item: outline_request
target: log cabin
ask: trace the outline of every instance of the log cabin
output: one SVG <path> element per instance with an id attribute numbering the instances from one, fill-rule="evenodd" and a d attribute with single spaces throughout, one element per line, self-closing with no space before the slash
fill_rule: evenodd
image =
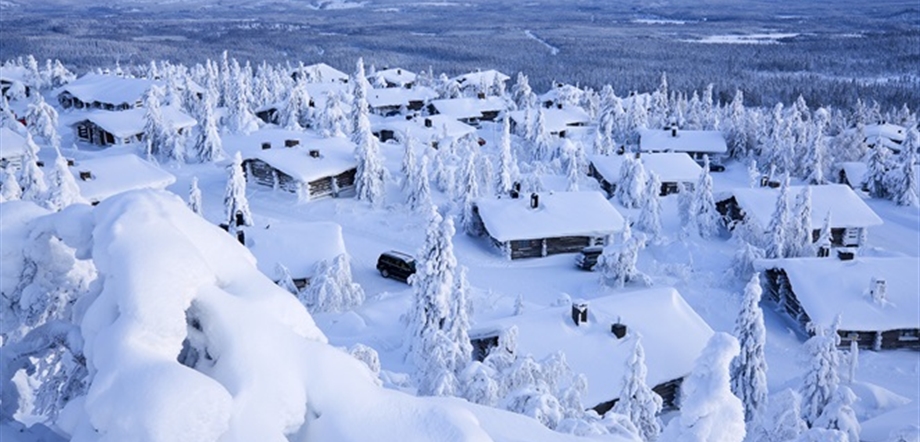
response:
<path id="1" fill-rule="evenodd" d="M 637 154 L 648 176 L 652 171 L 659 177 L 661 184 L 660 196 L 678 193 L 682 184 L 692 189 L 700 175 L 702 168 L 687 155 L 680 153 L 645 153 L 647 154 Z M 613 196 L 620 178 L 620 172 L 624 159 L 624 155 L 591 155 L 589 159 L 589 175 L 595 178 L 609 197 Z"/>
<path id="2" fill-rule="evenodd" d="M 300 199 L 309 200 L 325 197 L 337 197 L 354 191 L 357 164 L 354 154 L 354 145 L 343 138 L 311 139 L 306 146 L 295 143 L 285 143 L 289 146 L 272 147 L 271 143 L 264 143 L 261 150 L 244 154 L 243 168 L 248 182 L 297 194 Z"/>

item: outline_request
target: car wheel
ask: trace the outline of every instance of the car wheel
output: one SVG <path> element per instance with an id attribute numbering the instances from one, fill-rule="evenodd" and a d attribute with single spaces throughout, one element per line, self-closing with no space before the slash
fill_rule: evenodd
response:
<path id="1" fill-rule="evenodd" d="M 381 275 L 385 278 L 389 278 L 390 276 L 390 274 L 388 270 L 386 269 L 381 269 Z"/>

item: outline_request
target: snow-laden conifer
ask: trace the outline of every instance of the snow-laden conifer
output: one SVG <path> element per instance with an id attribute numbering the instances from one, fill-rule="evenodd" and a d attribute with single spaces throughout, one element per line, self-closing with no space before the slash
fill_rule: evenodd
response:
<path id="1" fill-rule="evenodd" d="M 762 296 L 759 273 L 755 273 L 746 286 L 743 294 L 741 309 L 735 321 L 734 334 L 740 345 L 740 351 L 737 357 L 731 363 L 731 373 L 732 391 L 741 400 L 744 407 L 745 421 L 752 422 L 763 410 L 766 403 L 768 391 L 767 386 L 767 365 L 764 352 L 766 333 L 763 317 L 763 313 L 759 304 Z"/>
<path id="2" fill-rule="evenodd" d="M 410 209 L 414 211 L 421 211 L 425 210 L 431 206 L 431 194 L 428 176 L 428 157 L 424 156 L 416 169 L 412 174 L 412 178 L 408 180 L 413 184 L 407 195 L 407 203 Z"/>
<path id="3" fill-rule="evenodd" d="M 833 394 L 831 400 L 824 409 L 820 416 L 813 422 L 813 427 L 840 431 L 846 434 L 848 442 L 860 442 L 859 435 L 861 428 L 855 413 L 852 407 L 857 398 L 850 388 L 846 386 L 839 386 Z"/>
<path id="4" fill-rule="evenodd" d="M 249 226 L 253 224 L 252 216 L 246 195 L 246 180 L 242 166 L 242 158 L 239 151 L 234 156 L 232 164 L 228 168 L 228 176 L 224 200 L 224 205 L 225 209 L 224 218 L 232 230 L 242 225 Z M 241 225 L 236 221 L 241 221 Z"/>
<path id="5" fill-rule="evenodd" d="M 647 370 L 644 351 L 639 338 L 637 337 L 631 354 L 626 363 L 626 369 L 619 398 L 612 411 L 628 417 L 638 430 L 643 441 L 654 442 L 660 434 L 662 425 L 658 415 L 661 411 L 663 402 L 662 398 L 649 387 L 646 382 Z"/>
<path id="6" fill-rule="evenodd" d="M 277 285 L 292 294 L 297 295 L 299 291 L 294 282 L 293 278 L 288 268 L 278 261 L 275 267 L 275 281 Z"/>
<path id="7" fill-rule="evenodd" d="M 187 204 L 190 210 L 199 215 L 203 217 L 202 195 L 201 191 L 198 186 L 198 177 L 193 177 L 190 184 L 188 199 Z"/>
<path id="8" fill-rule="evenodd" d="M 502 134 L 499 149 L 499 163 L 496 177 L 495 190 L 498 195 L 508 195 L 516 178 L 516 166 L 512 151 L 512 148 L 509 116 L 503 117 Z"/>
<path id="9" fill-rule="evenodd" d="M 661 181 L 656 173 L 651 172 L 645 186 L 640 213 L 636 223 L 637 228 L 647 233 L 653 242 L 658 240 L 661 235 L 661 218 L 662 210 L 660 193 L 661 187 Z"/>
<path id="10" fill-rule="evenodd" d="M 766 231 L 766 257 L 770 259 L 784 258 L 788 249 L 787 243 L 790 241 L 788 229 L 790 224 L 791 211 L 789 205 L 789 180 L 787 175 L 782 182 L 771 219 Z"/>
<path id="11" fill-rule="evenodd" d="M 793 216 L 789 223 L 788 240 L 786 244 L 786 249 L 785 256 L 792 257 L 808 257 L 815 256 L 815 251 L 813 247 L 811 220 L 812 216 L 811 189 L 807 186 L 802 188 L 801 192 L 796 197 L 795 204 L 792 212 Z"/>
<path id="12" fill-rule="evenodd" d="M 617 184 L 615 194 L 618 200 L 624 207 L 631 208 L 637 208 L 641 205 L 646 184 L 647 176 L 641 161 L 632 155 L 627 153 L 625 156 L 620 169 L 620 178 Z"/>
<path id="13" fill-rule="evenodd" d="M 803 417 L 808 424 L 814 425 L 832 399 L 839 386 L 839 355 L 836 347 L 839 341 L 835 327 L 830 330 L 825 330 L 819 327 L 815 330 L 815 334 L 805 342 L 804 347 L 806 354 L 806 367 L 800 392 L 802 397 L 802 409 Z"/>
<path id="14" fill-rule="evenodd" d="M 870 151 L 867 162 L 867 169 L 865 179 L 870 196 L 874 198 L 888 198 L 889 194 L 887 175 L 890 167 L 890 163 L 888 149 L 882 144 L 881 139 L 875 140 L 875 145 Z"/>
<path id="15" fill-rule="evenodd" d="M 786 389 L 769 397 L 767 408 L 758 416 L 749 436 L 750 442 L 797 441 L 797 437 L 809 428 L 801 417 L 801 396 L 795 391 L 791 389 Z"/>
<path id="16" fill-rule="evenodd" d="M 365 297 L 364 291 L 360 285 L 353 281 L 349 260 L 347 254 L 341 254 L 328 261 L 324 260 L 317 263 L 314 269 L 314 275 L 309 286 L 302 294 L 303 300 L 311 312 L 340 312 L 353 309 L 363 304 Z"/>
<path id="17" fill-rule="evenodd" d="M 709 160 L 708 155 L 704 157 L 704 163 L 697 183 L 694 189 L 694 197 L 692 205 L 692 210 L 696 226 L 698 227 L 700 236 L 704 238 L 710 238 L 718 234 L 720 226 L 720 215 L 716 209 L 713 193 L 713 185 L 711 176 L 709 170 Z"/>
<path id="18" fill-rule="evenodd" d="M 49 188 L 47 200 L 47 206 L 53 210 L 58 211 L 74 203 L 86 203 L 87 201 L 81 196 L 79 187 L 67 164 L 67 160 L 58 151 L 54 162 L 53 171 L 48 175 Z"/>
<path id="19" fill-rule="evenodd" d="M 212 98 L 206 93 L 200 104 L 200 118 L 198 135 L 195 141 L 194 150 L 194 156 L 198 162 L 211 162 L 219 159 L 223 157 L 222 140 L 217 125 L 217 118 L 214 111 L 214 103 Z"/>
<path id="20" fill-rule="evenodd" d="M 32 201 L 42 206 L 49 190 L 45 179 L 44 173 L 38 165 L 38 157 L 37 159 L 38 146 L 32 141 L 32 137 L 30 133 L 26 133 L 27 148 L 22 160 L 22 168 L 19 183 L 22 190 L 21 199 Z"/>

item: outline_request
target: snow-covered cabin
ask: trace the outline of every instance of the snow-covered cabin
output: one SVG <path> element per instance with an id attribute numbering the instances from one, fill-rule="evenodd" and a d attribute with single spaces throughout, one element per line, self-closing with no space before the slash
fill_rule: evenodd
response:
<path id="1" fill-rule="evenodd" d="M 624 219 L 599 191 L 579 192 L 557 192 L 535 193 L 523 198 L 486 198 L 475 201 L 473 208 L 474 221 L 478 231 L 489 237 L 493 245 L 499 248 L 510 259 L 541 257 L 554 254 L 579 252 L 583 247 L 608 244 L 609 236 L 624 229 Z"/>
<path id="2" fill-rule="evenodd" d="M 132 108 L 124 111 L 115 111 L 97 110 L 86 113 L 81 119 L 72 124 L 77 140 L 88 142 L 101 146 L 130 144 L 144 140 L 145 134 L 145 108 Z M 166 127 L 180 135 L 185 134 L 197 125 L 197 121 L 175 106 L 164 106 L 159 109 Z"/>
<path id="3" fill-rule="evenodd" d="M 431 101 L 428 107 L 429 114 L 439 114 L 449 116 L 467 124 L 476 126 L 481 121 L 494 121 L 500 113 L 506 110 L 506 104 L 504 100 L 498 97 L 491 96 L 487 97 L 470 98 L 439 99 Z"/>
<path id="4" fill-rule="evenodd" d="M 389 68 L 391 69 L 378 70 L 373 76 L 368 79 L 371 84 L 376 85 L 380 84 L 388 88 L 410 88 L 416 80 L 417 76 L 415 73 L 401 68 Z"/>
<path id="5" fill-rule="evenodd" d="M 161 190 L 174 183 L 176 179 L 172 174 L 133 154 L 123 154 L 76 161 L 71 168 L 71 172 L 74 176 L 79 187 L 81 195 L 91 203 L 95 204 L 114 195 L 133 190 L 148 189 L 154 189 Z"/>
<path id="6" fill-rule="evenodd" d="M 337 94 L 343 98 L 340 103 L 344 112 L 348 112 L 351 107 L 351 103 L 344 97 L 347 92 L 347 85 L 343 83 L 307 83 L 303 85 L 309 97 L 308 107 L 315 109 L 319 112 L 324 109 L 331 94 Z M 271 124 L 277 124 L 280 116 L 280 111 L 284 108 L 285 102 L 280 101 L 274 103 L 266 104 L 255 109 L 254 114 L 266 123 Z"/>
<path id="7" fill-rule="evenodd" d="M 658 176 L 661 182 L 660 196 L 664 196 L 678 192 L 682 183 L 692 188 L 700 176 L 702 168 L 686 154 L 680 153 L 668 152 L 664 153 L 653 153 L 639 154 L 639 158 L 645 170 L 647 175 L 653 172 Z M 625 158 L 624 155 L 591 155 L 589 159 L 589 174 L 597 180 L 608 195 L 612 196 L 620 179 L 620 171 Z"/>
<path id="8" fill-rule="evenodd" d="M 864 162 L 841 162 L 835 166 L 836 177 L 838 183 L 847 185 L 856 190 L 860 190 L 867 191 L 867 184 L 865 179 L 868 168 Z"/>
<path id="9" fill-rule="evenodd" d="M 710 158 L 727 153 L 727 145 L 723 134 L 716 130 L 685 130 L 672 127 L 663 129 L 653 130 L 648 129 L 640 130 L 639 148 L 641 152 L 682 152 L 691 156 L 694 160 L 701 161 L 704 155 L 708 155 Z"/>
<path id="10" fill-rule="evenodd" d="M 804 187 L 811 188 L 811 227 L 813 240 L 817 240 L 823 227 L 826 216 L 830 213 L 831 241 L 833 247 L 860 247 L 865 228 L 881 225 L 883 221 L 849 186 L 840 184 L 806 186 L 789 186 L 787 195 L 789 207 L 794 208 L 796 198 Z M 739 221 L 748 217 L 758 226 L 763 229 L 769 226 L 780 192 L 779 188 L 761 187 L 759 188 L 736 188 L 720 196 L 716 205 L 720 213 L 729 221 Z"/>
<path id="11" fill-rule="evenodd" d="M 311 139 L 307 145 L 298 144 L 287 147 L 271 147 L 270 143 L 263 144 L 263 149 L 244 154 L 243 168 L 246 174 L 247 181 L 294 193 L 305 199 L 313 199 L 328 196 L 336 197 L 343 193 L 354 189 L 357 163 L 354 153 L 354 144 L 344 138 L 335 137 L 324 139 Z"/>
<path id="12" fill-rule="evenodd" d="M 883 146 L 895 153 L 901 152 L 901 145 L 906 140 L 907 129 L 901 126 L 889 123 L 883 121 L 876 124 L 865 125 L 863 129 L 863 141 L 867 147 L 872 148 L 879 145 Z M 847 129 L 847 133 L 852 133 L 856 131 L 856 128 Z"/>
<path id="13" fill-rule="evenodd" d="M 516 354 L 530 355 L 539 360 L 560 351 L 564 353 L 568 364 L 574 373 L 584 374 L 587 378 L 588 389 L 583 399 L 585 404 L 602 414 L 610 409 L 618 398 L 626 371 L 626 361 L 631 357 L 637 336 L 641 336 L 641 342 L 644 348 L 647 368 L 647 384 L 662 397 L 668 406 L 677 406 L 677 392 L 682 381 L 692 370 L 694 362 L 714 332 L 674 288 L 649 288 L 587 300 L 587 321 L 576 325 L 571 306 L 552 307 L 477 325 L 470 333 L 475 352 L 481 357 L 494 345 L 502 331 L 514 326 L 518 329 Z M 614 333 L 614 324 L 622 325 L 617 330 L 622 337 Z"/>
<path id="14" fill-rule="evenodd" d="M 22 165 L 22 161 L 29 149 L 26 138 L 12 130 L 6 127 L 0 127 L 0 169 L 8 171 L 19 170 Z"/>
<path id="15" fill-rule="evenodd" d="M 552 88 L 537 98 L 544 108 L 562 108 L 571 105 L 575 105 L 584 94 L 583 90 L 575 86 L 567 84 L 555 83 Z"/>
<path id="16" fill-rule="evenodd" d="M 473 136 L 476 132 L 476 128 L 444 115 L 428 115 L 430 116 L 391 117 L 372 121 L 372 130 L 375 136 L 382 142 L 400 138 L 408 132 L 413 138 L 433 148 L 437 148 L 442 139 L 450 139 L 455 140 L 467 136 Z"/>
<path id="17" fill-rule="evenodd" d="M 29 97 L 34 86 L 30 80 L 31 76 L 27 68 L 20 66 L 0 66 L 0 94 L 5 95 L 9 97 L 8 93 L 11 89 L 20 88 L 25 97 Z"/>
<path id="18" fill-rule="evenodd" d="M 438 97 L 437 92 L 430 88 L 423 87 L 409 89 L 401 88 L 393 88 L 371 89 L 367 91 L 367 100 L 370 111 L 378 115 L 387 116 L 398 114 L 404 109 L 408 111 L 418 111 L 424 108 L 426 103 Z"/>
<path id="19" fill-rule="evenodd" d="M 349 75 L 324 63 L 317 63 L 308 66 L 298 67 L 291 73 L 291 77 L 295 80 L 299 80 L 301 76 L 305 77 L 306 81 L 310 83 L 342 83 L 344 84 L 349 82 Z"/>
<path id="20" fill-rule="evenodd" d="M 908 348 L 920 349 L 920 280 L 917 276 L 920 260 L 915 257 L 859 257 L 851 260 L 807 258 L 793 258 L 757 261 L 754 266 L 765 273 L 766 296 L 780 306 L 783 311 L 806 327 L 810 322 L 827 328 L 839 317 L 839 332 L 842 346 L 847 348 L 854 339 L 863 348 Z"/>
<path id="21" fill-rule="evenodd" d="M 581 107 L 567 106 L 562 108 L 556 107 L 541 109 L 544 115 L 544 128 L 548 134 L 564 137 L 567 131 L 577 127 L 583 127 L 588 126 L 591 122 L 590 116 Z M 509 112 L 509 117 L 512 131 L 516 133 L 518 125 L 524 124 L 526 111 L 522 110 Z M 531 115 L 534 121 L 537 117 L 535 113 Z"/>
<path id="22" fill-rule="evenodd" d="M 142 106 L 144 93 L 152 86 L 163 87 L 165 82 L 142 78 L 134 78 L 112 75 L 106 75 L 94 73 L 88 73 L 82 77 L 56 90 L 55 94 L 61 106 L 65 109 L 73 108 L 80 109 L 89 108 L 110 110 L 125 110 Z"/>
<path id="23" fill-rule="evenodd" d="M 490 69 L 491 70 L 473 72 L 457 76 L 451 79 L 459 84 L 461 90 L 465 90 L 469 88 L 476 89 L 484 85 L 486 88 L 490 88 L 498 81 L 505 84 L 510 78 L 510 77 L 496 70 Z"/>
<path id="24" fill-rule="evenodd" d="M 277 282 L 279 275 L 276 274 L 278 264 L 285 266 L 289 271 L 298 289 L 307 286 L 314 275 L 316 264 L 322 261 L 329 261 L 346 252 L 341 225 L 331 222 L 314 222 L 292 223 L 274 221 L 263 227 L 255 226 L 246 230 L 246 244 L 256 259 L 258 269 L 269 278 Z"/>

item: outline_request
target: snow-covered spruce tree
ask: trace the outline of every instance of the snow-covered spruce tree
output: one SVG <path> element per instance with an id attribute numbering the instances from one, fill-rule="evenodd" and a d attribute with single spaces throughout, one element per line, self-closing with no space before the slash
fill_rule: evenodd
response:
<path id="1" fill-rule="evenodd" d="M 344 254 L 339 254 L 329 262 L 324 260 L 317 263 L 314 269 L 314 277 L 307 289 L 302 294 L 302 299 L 311 312 L 340 312 L 353 309 L 364 303 L 365 295 L 361 286 L 353 281 L 348 256 Z"/>
<path id="2" fill-rule="evenodd" d="M 345 136 L 348 132 L 349 128 L 347 115 L 343 107 L 343 98 L 340 92 L 334 91 L 328 94 L 326 102 L 322 111 L 319 117 L 319 124 L 321 132 L 325 137 L 330 137 Z"/>
<path id="3" fill-rule="evenodd" d="M 198 177 L 193 177 L 190 184 L 188 199 L 187 204 L 190 210 L 200 216 L 203 216 L 202 195 L 201 191 L 198 186 Z"/>
<path id="4" fill-rule="evenodd" d="M 692 205 L 692 212 L 701 237 L 706 238 L 710 238 L 718 234 L 720 227 L 720 215 L 716 209 L 713 193 L 713 188 L 712 179 L 709 170 L 709 160 L 708 155 L 704 155 L 704 163 L 697 183 L 694 189 L 694 197 Z"/>
<path id="5" fill-rule="evenodd" d="M 808 187 L 803 187 L 800 193 L 796 196 L 795 205 L 793 209 L 794 218 L 790 220 L 785 256 L 792 257 L 813 257 L 816 253 L 813 244 L 811 220 L 812 216 L 811 209 L 811 189 Z"/>
<path id="6" fill-rule="evenodd" d="M 480 235 L 480 229 L 476 222 L 473 210 L 475 202 L 481 195 L 477 173 L 476 158 L 475 151 L 470 150 L 461 171 L 461 178 L 458 184 L 460 199 L 458 203 L 460 207 L 460 216 L 459 218 L 461 229 L 465 232 L 472 235 Z"/>
<path id="7" fill-rule="evenodd" d="M 294 282 L 291 274 L 288 268 L 278 261 L 275 267 L 276 284 L 290 293 L 294 295 L 298 295 L 299 291 Z"/>
<path id="8" fill-rule="evenodd" d="M 790 240 L 788 231 L 790 223 L 791 214 L 789 204 L 789 179 L 787 175 L 782 182 L 775 206 L 770 222 L 766 230 L 766 249 L 765 253 L 767 258 L 772 259 L 784 258 L 788 248 L 787 244 Z"/>
<path id="9" fill-rule="evenodd" d="M 309 112 L 309 104 L 310 98 L 303 80 L 297 82 L 291 90 L 282 108 L 279 113 L 279 125 L 288 130 L 301 131 L 308 126 L 310 117 Z"/>
<path id="10" fill-rule="evenodd" d="M 503 118 L 502 135 L 499 148 L 499 163 L 495 183 L 495 191 L 497 195 L 507 195 L 510 191 L 514 182 L 517 177 L 516 164 L 512 150 L 512 144 L 510 128 L 510 119 L 507 115 Z M 522 74 L 518 74 L 520 79 Z"/>
<path id="11" fill-rule="evenodd" d="M 492 407 L 496 406 L 499 398 L 499 386 L 495 379 L 497 375 L 495 370 L 475 360 L 465 368 L 461 377 L 461 380 L 464 386 L 463 393 L 463 397 L 469 402 Z"/>
<path id="12" fill-rule="evenodd" d="M 647 178 L 642 162 L 631 154 L 627 153 L 621 166 L 620 173 L 620 178 L 617 184 L 615 194 L 618 200 L 624 207 L 631 208 L 637 208 L 641 206 Z"/>
<path id="13" fill-rule="evenodd" d="M 235 58 L 231 64 L 228 86 L 226 97 L 227 117 L 227 127 L 230 132 L 236 134 L 248 134 L 257 129 L 259 120 L 252 112 L 250 108 L 251 96 L 250 79 L 247 71 L 240 68 Z"/>
<path id="14" fill-rule="evenodd" d="M 832 430 L 838 430 L 846 434 L 848 442 L 860 442 L 859 434 L 861 427 L 858 421 L 852 406 L 857 398 L 850 388 L 846 386 L 840 386 L 834 393 L 831 401 L 825 408 L 822 413 L 814 423 L 812 427 L 819 428 L 824 428 Z"/>
<path id="15" fill-rule="evenodd" d="M 740 400 L 731 393 L 730 385 L 729 366 L 732 360 L 739 352 L 739 344 L 735 338 L 725 332 L 717 332 L 711 338 L 695 362 L 693 370 L 681 385 L 681 415 L 671 421 L 659 439 L 663 442 L 688 442 L 692 441 L 707 442 L 741 442 L 745 436 L 744 409 Z"/>
<path id="16" fill-rule="evenodd" d="M 807 357 L 807 365 L 803 380 L 803 384 L 800 391 L 803 400 L 802 407 L 803 418 L 809 425 L 813 426 L 831 401 L 839 385 L 839 355 L 837 349 L 839 338 L 835 328 L 824 330 L 820 327 L 815 330 L 815 335 L 805 342 L 804 347 Z"/>
<path id="17" fill-rule="evenodd" d="M 815 124 L 812 130 L 813 133 L 811 137 L 803 164 L 804 170 L 805 181 L 811 184 L 818 185 L 828 183 L 824 173 L 828 168 L 828 162 L 827 143 L 823 128 Z"/>
<path id="18" fill-rule="evenodd" d="M 455 373 L 459 375 L 462 370 L 468 365 L 472 358 L 472 346 L 469 335 L 471 307 L 469 299 L 470 295 L 470 287 L 467 277 L 467 267 L 460 266 L 456 270 L 449 303 L 449 314 L 445 326 L 445 331 L 448 337 L 455 345 L 455 350 L 453 368 Z M 441 234 L 452 237 L 454 233 L 453 221 L 446 220 L 442 224 L 442 229 L 447 229 Z"/>
<path id="19" fill-rule="evenodd" d="M 442 192 L 449 193 L 454 189 L 456 178 L 453 168 L 449 166 L 451 154 L 450 151 L 454 150 L 453 141 L 448 148 L 441 148 L 434 153 L 434 158 L 431 173 L 431 179 L 434 183 L 437 189 Z"/>
<path id="20" fill-rule="evenodd" d="M 690 186 L 686 183 L 678 183 L 679 190 L 678 194 L 677 209 L 681 227 L 681 237 L 683 238 L 693 230 L 694 217 L 692 213 L 694 197 L 694 193 Z"/>
<path id="21" fill-rule="evenodd" d="M 217 120 L 214 109 L 214 101 L 206 91 L 200 105 L 200 118 L 198 135 L 195 141 L 194 150 L 194 156 L 198 162 L 211 162 L 219 159 L 223 157 L 222 140 L 217 125 Z"/>
<path id="22" fill-rule="evenodd" d="M 920 189 L 918 189 L 917 172 L 918 166 L 917 149 L 920 149 L 920 133 L 915 129 L 909 129 L 899 157 L 899 164 L 893 168 L 889 175 L 891 195 L 894 201 L 899 205 L 903 206 L 916 207 L 920 206 Z"/>
<path id="23" fill-rule="evenodd" d="M 662 210 L 660 193 L 661 187 L 660 179 L 656 173 L 651 172 L 646 184 L 640 212 L 636 227 L 648 234 L 652 242 L 658 241 L 661 236 L 661 216 Z"/>
<path id="24" fill-rule="evenodd" d="M 831 213 L 829 210 L 826 215 L 818 238 L 814 245 L 816 251 L 823 249 L 829 252 L 832 244 L 832 237 L 830 225 L 831 221 Z"/>
<path id="25" fill-rule="evenodd" d="M 662 425 L 658 415 L 661 411 L 663 402 L 662 398 L 649 387 L 646 382 L 647 371 L 644 352 L 640 338 L 636 336 L 633 352 L 626 362 L 626 370 L 618 400 L 612 411 L 628 417 L 638 430 L 643 441 L 654 442 L 660 434 Z"/>
<path id="26" fill-rule="evenodd" d="M 432 203 L 428 175 L 428 156 L 423 156 L 415 172 L 412 173 L 412 178 L 408 180 L 414 184 L 407 195 L 407 204 L 412 211 L 423 211 L 428 209 Z"/>
<path id="27" fill-rule="evenodd" d="M 644 237 L 631 235 L 627 226 L 622 235 L 623 239 L 620 244 L 607 245 L 598 259 L 595 269 L 601 271 L 601 281 L 608 286 L 622 288 L 628 283 L 637 283 L 648 287 L 653 283 L 650 277 L 636 268 L 639 252 L 645 245 Z"/>
<path id="28" fill-rule="evenodd" d="M 769 403 L 765 410 L 757 419 L 748 440 L 752 442 L 796 441 L 798 436 L 809 429 L 801 417 L 801 397 L 797 392 L 791 389 L 787 389 L 769 397 Z"/>
<path id="29" fill-rule="evenodd" d="M 518 330 L 516 324 L 502 331 L 498 337 L 498 345 L 490 350 L 483 362 L 483 364 L 501 374 L 508 370 L 514 363 L 517 357 L 517 342 Z M 502 384 L 500 391 L 500 395 L 506 392 Z"/>
<path id="30" fill-rule="evenodd" d="M 743 295 L 741 309 L 735 321 L 734 336 L 738 339 L 740 346 L 740 353 L 731 363 L 731 373 L 732 391 L 741 400 L 744 407 L 745 421 L 750 423 L 756 419 L 758 415 L 762 413 L 767 399 L 767 365 L 764 352 L 766 334 L 763 317 L 763 313 L 759 304 L 762 294 L 759 273 L 755 273 L 746 286 Z"/>
<path id="31" fill-rule="evenodd" d="M 353 127 L 352 140 L 356 146 L 357 171 L 356 178 L 356 196 L 358 200 L 367 201 L 377 208 L 383 204 L 385 195 L 385 170 L 383 164 L 383 158 L 376 139 L 372 133 L 370 123 L 368 119 L 368 107 L 366 99 L 367 81 L 364 77 L 363 61 L 359 58 L 354 83 Z"/>
<path id="32" fill-rule="evenodd" d="M 859 363 L 859 351 L 858 340 L 853 339 L 851 342 L 850 348 L 847 354 L 847 383 L 852 385 L 855 381 L 856 373 Z"/>
<path id="33" fill-rule="evenodd" d="M 413 305 L 408 314 L 408 358 L 416 367 L 420 394 L 429 395 L 435 393 L 436 377 L 443 376 L 443 372 L 454 373 L 456 346 L 445 333 L 446 322 L 451 309 L 450 301 L 454 282 L 454 272 L 457 266 L 453 251 L 451 237 L 444 235 L 449 229 L 442 227 L 443 223 L 450 222 L 452 229 L 452 221 L 445 221 L 437 211 L 435 207 L 431 205 L 425 242 L 418 254 L 417 271 L 410 279 L 414 289 Z M 436 352 L 441 355 L 437 363 L 442 365 L 436 371 L 432 364 Z M 448 350 L 437 347 L 447 345 Z"/>
<path id="34" fill-rule="evenodd" d="M 48 191 L 48 187 L 46 183 L 44 173 L 38 165 L 38 157 L 37 159 L 38 146 L 32 141 L 32 137 L 30 133 L 26 133 L 27 148 L 22 161 L 22 167 L 19 184 L 22 191 L 21 199 L 32 201 L 42 206 Z"/>
<path id="35" fill-rule="evenodd" d="M 888 181 L 886 178 L 889 172 L 890 164 L 888 149 L 878 140 L 868 155 L 866 178 L 865 178 L 870 197 L 883 199 L 889 197 Z"/>
<path id="36" fill-rule="evenodd" d="M 224 200 L 225 211 L 224 218 L 232 231 L 241 225 L 237 224 L 240 220 L 242 225 L 249 226 L 253 224 L 252 216 L 246 195 L 246 180 L 242 166 L 242 158 L 240 152 L 235 153 L 232 164 L 228 168 L 228 176 Z"/>
<path id="37" fill-rule="evenodd" d="M 60 149 L 60 136 L 57 131 L 58 123 L 58 114 L 51 105 L 45 102 L 40 93 L 33 93 L 31 102 L 27 107 L 26 114 L 24 115 L 28 129 L 33 135 L 46 141 L 53 149 Z"/>
<path id="38" fill-rule="evenodd" d="M 2 171 L 3 178 L 2 185 L 0 185 L 0 201 L 9 201 L 20 200 L 22 197 L 22 190 L 13 172 L 11 171 Z"/>
<path id="39" fill-rule="evenodd" d="M 72 204 L 77 203 L 88 203 L 80 194 L 80 189 L 73 175 L 68 168 L 67 161 L 58 151 L 51 174 L 48 176 L 49 188 L 47 200 L 47 205 L 51 210 L 59 211 Z"/>
<path id="40" fill-rule="evenodd" d="M 570 140 L 566 139 L 562 147 L 562 155 L 563 155 L 567 186 L 565 191 L 574 192 L 579 191 L 579 180 L 581 175 L 580 164 L 576 147 Z"/>

